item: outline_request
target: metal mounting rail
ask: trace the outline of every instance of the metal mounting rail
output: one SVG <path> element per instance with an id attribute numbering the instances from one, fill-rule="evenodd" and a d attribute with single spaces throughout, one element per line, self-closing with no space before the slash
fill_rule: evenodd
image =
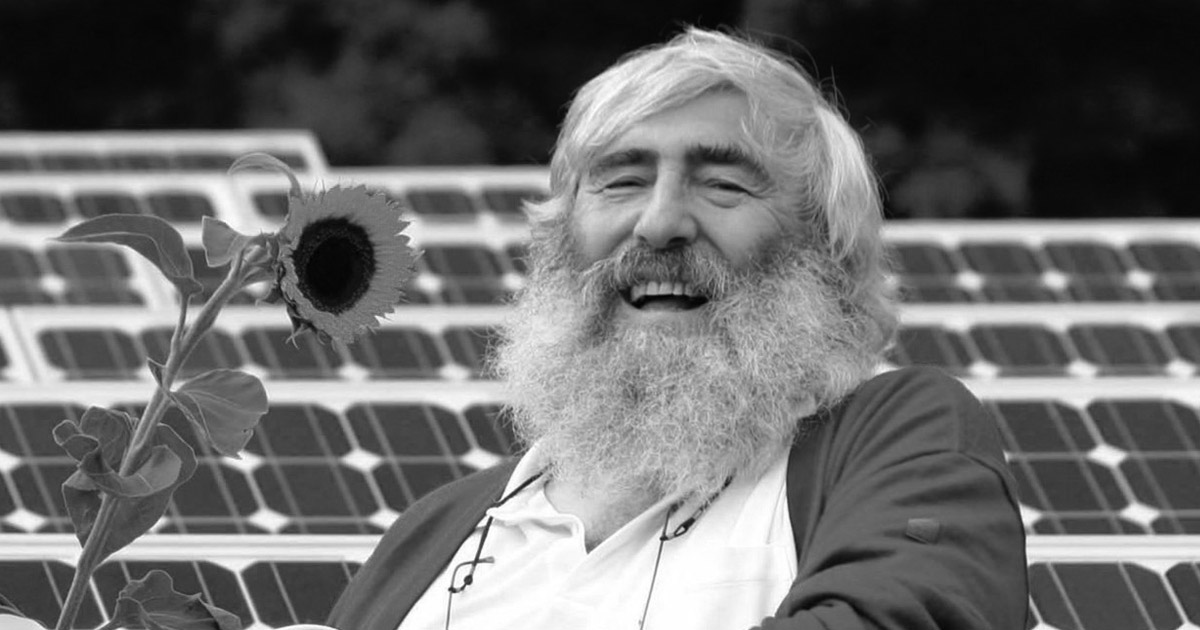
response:
<path id="1" fill-rule="evenodd" d="M 111 556 L 117 560 L 209 560 L 228 566 L 267 560 L 278 561 L 365 561 L 381 537 L 374 535 L 271 535 L 149 534 Z M 1200 535 L 1032 535 L 1027 537 L 1026 551 L 1029 562 L 1114 562 L 1159 563 L 1200 562 Z M 71 534 L 0 534 L 0 560 L 57 560 L 73 565 L 79 552 L 79 543 Z"/>
<path id="2" fill-rule="evenodd" d="M 272 401 L 284 403 L 310 403 L 333 408 L 366 401 L 379 402 L 424 402 L 457 405 L 502 401 L 503 383 L 490 380 L 455 381 L 445 380 L 368 380 L 349 382 L 340 379 L 310 380 L 265 380 L 264 384 Z M 1056 400 L 1084 405 L 1095 399 L 1143 398 L 1177 402 L 1191 406 L 1200 406 L 1200 378 L 1122 377 L 1073 378 L 1059 377 L 1007 377 L 1000 379 L 960 379 L 980 398 L 991 400 Z M 145 380 L 52 382 L 39 384 L 0 383 L 0 402 L 75 402 L 86 401 L 90 404 L 110 404 L 144 399 L 149 395 L 151 382 L 148 375 Z"/>

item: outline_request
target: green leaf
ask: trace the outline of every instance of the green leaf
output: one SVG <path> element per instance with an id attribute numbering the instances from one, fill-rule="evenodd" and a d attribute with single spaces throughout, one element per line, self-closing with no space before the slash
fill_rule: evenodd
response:
<path id="1" fill-rule="evenodd" d="M 90 452 L 99 447 L 99 441 L 94 437 L 82 433 L 78 425 L 70 420 L 63 420 L 53 430 L 53 435 L 56 443 L 66 451 L 75 461 L 80 461 Z"/>
<path id="2" fill-rule="evenodd" d="M 171 427 L 161 424 L 154 429 L 150 461 L 161 446 L 167 448 L 179 462 L 178 474 L 170 485 L 143 496 L 130 497 L 114 496 L 117 506 L 109 534 L 100 552 L 100 560 L 127 545 L 150 529 L 164 513 L 174 491 L 194 474 L 196 463 L 194 452 Z M 90 534 L 100 507 L 102 490 L 93 477 L 78 469 L 62 485 L 63 496 L 81 544 L 85 542 Z M 116 459 L 117 463 L 129 444 L 127 438 Z M 117 468 L 105 454 L 102 459 L 112 468 Z M 90 427 L 81 421 L 85 431 Z M 159 482 L 148 482 L 156 486 Z M 150 477 L 158 478 L 156 473 Z"/>
<path id="3" fill-rule="evenodd" d="M 112 214 L 101 216 L 76 224 L 54 240 L 64 242 L 113 243 L 130 247 L 155 264 L 185 297 L 200 291 L 202 287 L 194 278 L 192 264 L 180 233 L 169 223 L 160 218 L 152 216 L 127 214 Z"/>
<path id="4" fill-rule="evenodd" d="M 289 196 L 298 198 L 302 195 L 299 183 L 292 169 L 279 159 L 265 153 L 255 152 L 238 157 L 226 172 L 232 174 L 237 172 L 256 168 L 261 169 L 273 170 L 283 173 L 289 178 L 290 184 Z"/>
<path id="5" fill-rule="evenodd" d="M 242 626 L 239 618 L 232 613 L 202 601 L 199 595 L 185 595 L 174 590 L 170 575 L 160 570 L 152 570 L 141 579 L 130 582 L 118 595 L 115 612 L 111 620 L 99 630 L 107 630 L 120 627 L 132 629 L 161 630 L 240 630 Z"/>
<path id="6" fill-rule="evenodd" d="M 76 460 L 81 461 L 89 454 L 98 449 L 102 454 L 104 463 L 110 468 L 118 468 L 132 436 L 133 420 L 128 414 L 104 408 L 92 406 L 86 410 L 78 424 L 70 420 L 61 421 L 53 431 L 56 442 Z"/>
<path id="7" fill-rule="evenodd" d="M 173 401 L 207 438 L 210 444 L 221 454 L 235 458 L 251 437 L 260 418 L 268 409 L 267 395 L 261 381 L 254 376 L 238 370 L 218 369 L 203 373 L 186 382 L 172 394 Z"/>
<path id="8" fill-rule="evenodd" d="M 178 477 L 181 466 L 181 459 L 166 446 L 160 445 L 151 449 L 150 455 L 140 467 L 128 476 L 122 476 L 116 471 L 106 466 L 99 454 L 98 450 L 88 454 L 79 464 L 79 469 L 100 489 L 115 495 L 128 498 L 146 496 L 162 490 L 170 486 Z"/>
<path id="9" fill-rule="evenodd" d="M 227 264 L 245 248 L 247 244 L 251 242 L 252 237 L 240 233 L 221 220 L 205 216 L 202 219 L 202 243 L 205 251 L 206 261 L 209 267 L 220 267 Z"/>
<path id="10" fill-rule="evenodd" d="M 27 616 L 19 610 L 15 604 L 2 594 L 0 594 L 0 629 L 7 630 L 46 630 L 46 628 L 39 622 Z"/>

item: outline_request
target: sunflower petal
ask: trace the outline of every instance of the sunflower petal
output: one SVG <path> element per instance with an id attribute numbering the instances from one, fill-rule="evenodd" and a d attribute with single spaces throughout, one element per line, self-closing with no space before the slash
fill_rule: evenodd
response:
<path id="1" fill-rule="evenodd" d="M 334 339 L 347 344 L 379 324 L 377 318 L 389 314 L 402 297 L 402 288 L 415 271 L 416 256 L 409 244 L 409 238 L 400 232 L 410 224 L 402 219 L 399 205 L 383 194 L 358 186 L 346 188 L 336 186 L 297 201 L 303 212 L 296 216 L 290 215 L 281 234 L 280 259 L 282 263 L 282 275 L 276 287 L 287 304 L 293 327 L 293 338 L 307 329 L 314 329 L 323 340 Z"/>

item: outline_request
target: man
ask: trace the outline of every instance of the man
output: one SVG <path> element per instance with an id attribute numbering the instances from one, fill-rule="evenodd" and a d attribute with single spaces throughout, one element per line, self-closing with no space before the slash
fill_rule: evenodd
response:
<path id="1" fill-rule="evenodd" d="M 1025 627 L 1027 598 L 1023 528 L 996 430 L 977 401 L 956 381 L 932 369 L 903 369 L 871 378 L 896 328 L 880 235 L 881 211 L 874 180 L 857 136 L 794 65 L 756 45 L 727 35 L 692 29 L 664 45 L 629 56 L 584 86 L 570 107 L 551 162 L 551 200 L 531 208 L 531 273 L 497 353 L 496 370 L 507 385 L 515 431 L 529 449 L 522 457 L 441 488 L 404 513 L 349 585 L 329 620 L 340 629 L 547 628 L 981 629 L 1014 630 Z"/>

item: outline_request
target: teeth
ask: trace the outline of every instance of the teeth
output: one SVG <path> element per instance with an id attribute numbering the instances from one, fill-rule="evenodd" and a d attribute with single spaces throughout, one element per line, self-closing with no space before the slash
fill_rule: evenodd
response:
<path id="1" fill-rule="evenodd" d="M 658 296 L 675 295 L 682 296 L 697 297 L 698 295 L 690 283 L 672 282 L 649 282 L 635 285 L 630 290 L 630 301 L 635 302 L 647 296 Z"/>

